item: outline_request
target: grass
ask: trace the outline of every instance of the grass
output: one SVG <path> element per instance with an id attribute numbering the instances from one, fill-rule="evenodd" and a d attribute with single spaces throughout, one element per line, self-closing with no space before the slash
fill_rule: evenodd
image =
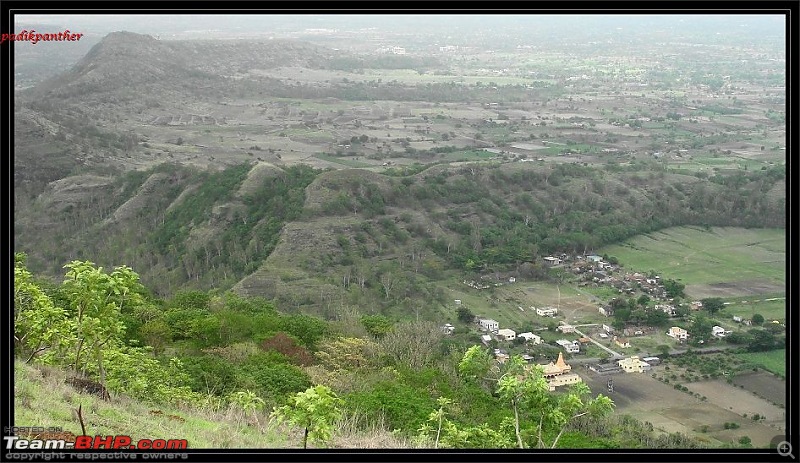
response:
<path id="1" fill-rule="evenodd" d="M 785 349 L 781 349 L 763 352 L 738 353 L 736 355 L 744 360 L 760 366 L 769 371 L 784 377 L 786 376 L 786 370 Z"/>
<path id="2" fill-rule="evenodd" d="M 768 322 L 772 320 L 784 320 L 786 317 L 786 301 L 782 294 L 774 295 L 762 295 L 757 298 L 749 297 L 741 297 L 727 298 L 726 301 L 731 303 L 721 311 L 721 315 L 727 315 L 729 318 L 735 315 L 745 318 L 750 318 L 757 313 L 763 315 Z M 767 300 L 765 299 L 779 298 L 775 300 Z"/>
<path id="3" fill-rule="evenodd" d="M 643 272 L 654 270 L 664 277 L 678 280 L 688 285 L 697 284 L 732 283 L 752 280 L 767 281 L 773 284 L 784 285 L 785 273 L 785 229 L 771 229 L 713 228 L 709 230 L 693 227 L 675 227 L 653 233 L 638 236 L 621 244 L 604 247 L 599 253 L 617 257 L 627 269 Z"/>
<path id="4" fill-rule="evenodd" d="M 558 292 L 560 288 L 562 306 L 572 300 L 589 300 L 570 286 L 560 286 L 539 282 L 527 282 L 523 281 L 491 289 L 477 290 L 460 283 L 451 283 L 444 286 L 449 299 L 458 299 L 477 316 L 494 319 L 500 323 L 501 328 L 510 328 L 518 331 L 522 326 L 532 323 L 538 326 L 547 326 L 551 321 L 563 319 L 562 314 L 555 318 L 539 316 L 529 307 L 558 306 Z M 519 311 L 520 306 L 524 309 Z"/>
<path id="5" fill-rule="evenodd" d="M 296 429 L 273 427 L 268 415 L 270 410 L 266 409 L 257 415 L 258 421 L 236 409 L 213 410 L 202 408 L 182 408 L 139 402 L 117 394 L 108 403 L 97 396 L 81 393 L 64 383 L 67 373 L 59 368 L 28 365 L 16 360 L 15 365 L 14 398 L 14 426 L 59 427 L 76 435 L 81 435 L 81 427 L 75 411 L 81 404 L 87 435 L 130 435 L 134 443 L 140 439 L 187 439 L 187 449 L 210 448 L 230 449 L 245 448 L 267 449 L 272 448 L 300 448 L 303 433 Z M 364 417 L 346 415 L 337 423 L 329 446 L 335 448 L 410 448 L 413 444 L 392 434 L 382 422 L 367 422 Z"/>
<path id="6" fill-rule="evenodd" d="M 316 154 L 315 157 L 319 159 L 343 165 L 349 167 L 356 168 L 373 167 L 373 165 L 358 161 L 348 159 L 344 159 L 324 154 Z"/>
<path id="7" fill-rule="evenodd" d="M 260 425 L 250 425 L 247 418 L 235 410 L 220 411 L 183 409 L 139 402 L 117 395 L 109 403 L 93 395 L 80 393 L 65 383 L 66 373 L 62 370 L 49 367 L 35 367 L 18 361 L 15 365 L 15 412 L 14 423 L 18 426 L 60 427 L 65 431 L 80 435 L 82 430 L 74 411 L 81 405 L 87 433 L 91 435 L 130 435 L 134 441 L 144 438 L 153 439 L 187 439 L 189 449 L 198 448 L 285 448 L 293 445 L 280 433 L 267 427 L 268 420 L 265 414 L 259 417 Z"/>
<path id="8" fill-rule="evenodd" d="M 487 151 L 481 150 L 470 150 L 458 152 L 445 153 L 442 159 L 448 162 L 465 161 L 492 159 L 498 155 Z"/>

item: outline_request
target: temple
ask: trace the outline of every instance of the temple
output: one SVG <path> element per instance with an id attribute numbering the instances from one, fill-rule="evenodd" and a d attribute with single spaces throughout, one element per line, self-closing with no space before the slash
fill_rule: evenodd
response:
<path id="1" fill-rule="evenodd" d="M 543 376 L 548 382 L 550 391 L 554 391 L 559 386 L 574 384 L 583 381 L 577 374 L 570 373 L 572 367 L 563 360 L 563 353 L 560 352 L 555 363 L 551 362 L 546 365 L 540 365 L 543 369 Z"/>

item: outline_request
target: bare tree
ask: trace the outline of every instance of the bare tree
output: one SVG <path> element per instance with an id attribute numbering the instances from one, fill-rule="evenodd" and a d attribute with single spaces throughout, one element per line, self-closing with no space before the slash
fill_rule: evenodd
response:
<path id="1" fill-rule="evenodd" d="M 386 299 L 388 300 L 390 296 L 390 292 L 396 282 L 396 279 L 391 271 L 387 271 L 382 274 L 380 278 L 380 281 L 383 287 L 385 294 Z"/>
<path id="2" fill-rule="evenodd" d="M 420 369 L 431 363 L 437 355 L 439 343 L 443 335 L 436 323 L 428 321 L 416 321 L 395 325 L 394 329 L 383 338 L 381 342 L 385 353 L 392 357 L 398 362 L 406 365 L 413 369 Z"/>

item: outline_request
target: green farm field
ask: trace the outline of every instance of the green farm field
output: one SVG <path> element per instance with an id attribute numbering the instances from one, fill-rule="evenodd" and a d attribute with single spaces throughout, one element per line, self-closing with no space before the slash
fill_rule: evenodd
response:
<path id="1" fill-rule="evenodd" d="M 657 232 L 638 236 L 621 244 L 602 248 L 600 253 L 617 257 L 622 265 L 631 270 L 643 272 L 654 270 L 664 277 L 680 281 L 686 285 L 686 293 L 692 298 L 717 297 L 729 298 L 743 296 L 768 295 L 783 295 L 785 291 L 785 229 L 749 229 L 725 227 L 715 227 L 708 230 L 697 227 L 674 227 Z"/>
<path id="2" fill-rule="evenodd" d="M 756 352 L 740 353 L 736 355 L 742 359 L 762 367 L 767 370 L 784 377 L 786 373 L 786 361 L 785 357 L 786 353 L 785 349 L 780 349 L 763 352 Z"/>
<path id="3" fill-rule="evenodd" d="M 784 320 L 786 316 L 786 301 L 784 295 L 765 295 L 754 298 L 744 298 L 740 297 L 727 299 L 728 304 L 724 308 L 721 313 L 732 316 L 736 315 L 745 318 L 750 318 L 757 313 L 763 315 L 768 322 L 774 320 Z"/>

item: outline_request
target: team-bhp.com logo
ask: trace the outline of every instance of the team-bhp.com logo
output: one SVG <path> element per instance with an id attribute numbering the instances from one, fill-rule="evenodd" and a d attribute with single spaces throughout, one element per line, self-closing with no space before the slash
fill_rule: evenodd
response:
<path id="1" fill-rule="evenodd" d="M 122 449 L 151 450 L 179 450 L 187 448 L 187 439 L 140 439 L 134 442 L 131 437 L 126 435 L 106 436 L 92 436 L 82 435 L 75 437 L 74 442 L 63 438 L 53 439 L 43 439 L 39 438 L 31 439 L 18 436 L 4 436 L 6 443 L 5 450 L 50 450 L 63 449 L 92 450 L 111 449 L 118 450 Z"/>

